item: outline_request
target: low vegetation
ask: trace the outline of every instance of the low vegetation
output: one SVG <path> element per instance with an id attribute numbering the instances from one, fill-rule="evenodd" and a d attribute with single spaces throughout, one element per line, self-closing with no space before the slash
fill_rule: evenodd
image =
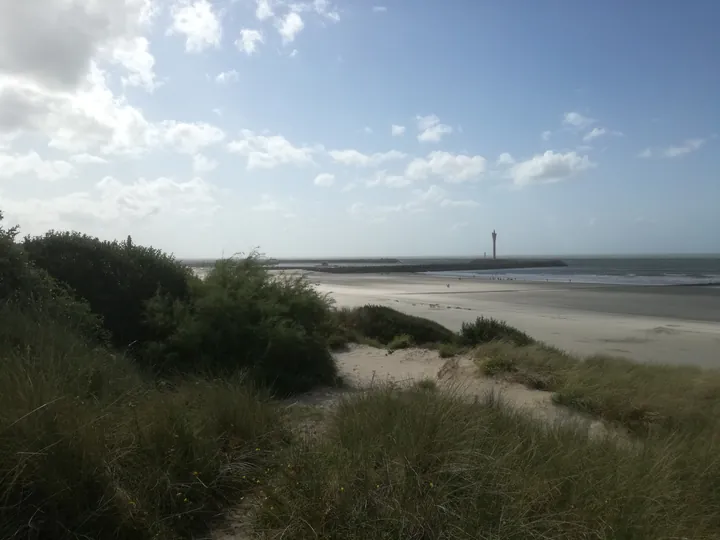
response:
<path id="1" fill-rule="evenodd" d="M 714 538 L 720 530 L 719 494 L 720 466 L 710 441 L 696 441 L 698 447 L 671 440 L 649 443 L 639 453 L 620 448 L 610 440 L 590 441 L 585 434 L 566 429 L 548 429 L 528 419 L 510 413 L 497 402 L 469 403 L 450 394 L 417 388 L 404 391 L 382 389 L 346 400 L 332 416 L 322 438 L 294 444 L 284 452 L 279 474 L 263 493 L 257 509 L 256 533 L 263 538 L 306 539 L 466 538 L 529 539 L 627 538 L 631 539 L 684 538 Z"/>
<path id="2" fill-rule="evenodd" d="M 626 359 L 601 356 L 593 356 L 582 360 L 546 345 L 517 346 L 510 343 L 496 342 L 477 347 L 475 354 L 483 374 L 494 376 L 499 375 L 534 388 L 553 391 L 555 402 L 624 426 L 636 433 L 644 434 L 659 429 L 669 432 L 696 432 L 708 430 L 717 431 L 720 426 L 720 372 L 691 367 L 639 364 Z"/>
<path id="3" fill-rule="evenodd" d="M 405 349 L 412 347 L 414 344 L 412 337 L 406 334 L 395 336 L 387 346 L 390 351 Z"/>
<path id="4" fill-rule="evenodd" d="M 455 333 L 443 326 L 433 321 L 419 317 L 408 315 L 388 307 L 376 305 L 368 305 L 352 309 L 341 309 L 336 312 L 336 318 L 338 326 L 348 341 L 361 342 L 370 339 L 387 346 L 397 336 L 407 335 L 418 346 L 454 341 L 457 337 Z"/>
<path id="5" fill-rule="evenodd" d="M 518 345 L 529 345 L 535 342 L 529 335 L 509 325 L 503 321 L 499 321 L 492 318 L 488 318 L 481 316 L 473 322 L 462 323 L 460 334 L 460 342 L 467 346 L 471 346 L 498 341 L 506 341 Z"/>
<path id="6" fill-rule="evenodd" d="M 242 506 L 246 528 L 257 538 L 456 538 L 519 539 L 548 538 L 716 538 L 720 535 L 719 374 L 696 369 L 638 365 L 628 361 L 598 357 L 582 361 L 541 344 L 501 321 L 480 317 L 456 333 L 436 323 L 379 305 L 337 310 L 304 279 L 272 275 L 252 257 L 219 261 L 202 281 L 163 252 L 126 242 L 106 242 L 76 233 L 52 233 L 18 242 L 16 228 L 4 228 L 0 218 L 0 538 L 66 539 L 99 538 L 164 540 L 202 537 L 230 510 Z M 433 347 L 445 358 L 474 351 L 481 372 L 554 392 L 556 402 L 634 429 L 642 444 L 624 446 L 561 427 L 548 427 L 510 413 L 497 398 L 471 404 L 426 378 L 408 389 L 382 388 L 343 399 L 331 416 L 308 405 L 304 421 L 323 422 L 323 429 L 298 434 L 297 419 L 277 398 L 340 382 L 331 351 L 352 343 L 372 344 L 394 350 L 412 346 Z"/>

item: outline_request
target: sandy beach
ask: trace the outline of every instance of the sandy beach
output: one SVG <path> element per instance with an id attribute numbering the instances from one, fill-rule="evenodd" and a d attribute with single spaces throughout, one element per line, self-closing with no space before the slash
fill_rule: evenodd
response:
<path id="1" fill-rule="evenodd" d="M 387 305 L 408 313 L 432 319 L 454 330 L 459 329 L 462 323 L 483 315 L 505 320 L 540 340 L 580 355 L 600 353 L 628 357 L 636 361 L 720 368 L 720 289 L 709 287 L 628 287 L 589 285 L 524 283 L 515 281 L 493 281 L 439 277 L 411 274 L 381 275 L 334 275 L 308 272 L 309 279 L 316 284 L 319 291 L 330 294 L 340 306 L 350 307 L 370 303 Z"/>

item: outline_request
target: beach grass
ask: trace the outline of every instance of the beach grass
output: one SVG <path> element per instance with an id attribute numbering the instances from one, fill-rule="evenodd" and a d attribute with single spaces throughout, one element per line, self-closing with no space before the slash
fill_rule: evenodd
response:
<path id="1" fill-rule="evenodd" d="M 511 539 L 604 539 L 713 538 L 720 534 L 720 491 L 720 466 L 715 451 L 718 440 L 648 439 L 640 449 L 621 447 L 613 440 L 589 439 L 586 433 L 566 427 L 547 427 L 506 409 L 497 397 L 473 404 L 448 392 L 434 392 L 422 385 L 406 390 L 383 388 L 346 399 L 332 415 L 322 437 L 304 440 L 285 449 L 279 473 L 264 491 L 255 508 L 254 532 L 261 538 L 309 539 L 464 538 Z"/>
<path id="2" fill-rule="evenodd" d="M 691 432 L 716 431 L 720 426 L 720 372 L 688 366 L 672 366 L 637 363 L 627 359 L 596 355 L 582 359 L 545 345 L 518 346 L 508 342 L 494 342 L 479 346 L 475 351 L 476 360 L 483 375 L 498 376 L 535 388 L 554 392 L 554 400 L 560 404 L 623 426 L 638 434 L 644 434 L 659 429 L 669 432 Z"/>
<path id="3" fill-rule="evenodd" d="M 91 538 L 154 539 L 189 538 L 255 488 L 255 479 L 263 477 L 275 451 L 288 437 L 277 409 L 264 392 L 255 390 L 240 376 L 223 380 L 187 378 L 155 383 L 124 357 L 89 345 L 57 325 L 2 308 L 1 316 L 23 321 L 34 340 L 25 347 L 17 347 L 5 340 L 0 341 L 0 488 L 0 538 Z"/>

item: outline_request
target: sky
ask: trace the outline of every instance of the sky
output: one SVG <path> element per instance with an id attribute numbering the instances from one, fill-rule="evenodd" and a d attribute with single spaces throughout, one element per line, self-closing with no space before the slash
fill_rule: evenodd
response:
<path id="1" fill-rule="evenodd" d="M 715 0 L 602 0 L 376 0 L 0 0 L 0 207 L 7 225 L 19 224 L 23 234 L 40 234 L 48 230 L 76 230 L 105 239 L 132 237 L 136 244 L 152 245 L 184 258 L 226 256 L 255 249 L 273 257 L 392 256 L 476 256 L 492 250 L 491 231 L 498 231 L 498 255 L 720 253 L 720 4 Z"/>

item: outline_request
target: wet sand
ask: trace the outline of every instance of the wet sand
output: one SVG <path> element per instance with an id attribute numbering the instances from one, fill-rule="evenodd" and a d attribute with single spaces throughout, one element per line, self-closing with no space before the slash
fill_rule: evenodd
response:
<path id="1" fill-rule="evenodd" d="M 502 319 L 540 340 L 580 355 L 600 353 L 629 357 L 637 361 L 720 368 L 720 287 L 640 287 L 474 280 L 409 274 L 383 275 L 332 275 L 309 272 L 308 276 L 321 292 L 329 292 L 339 305 L 349 307 L 371 303 L 387 305 L 408 313 L 432 319 L 454 330 L 459 329 L 462 323 L 483 315 Z"/>

